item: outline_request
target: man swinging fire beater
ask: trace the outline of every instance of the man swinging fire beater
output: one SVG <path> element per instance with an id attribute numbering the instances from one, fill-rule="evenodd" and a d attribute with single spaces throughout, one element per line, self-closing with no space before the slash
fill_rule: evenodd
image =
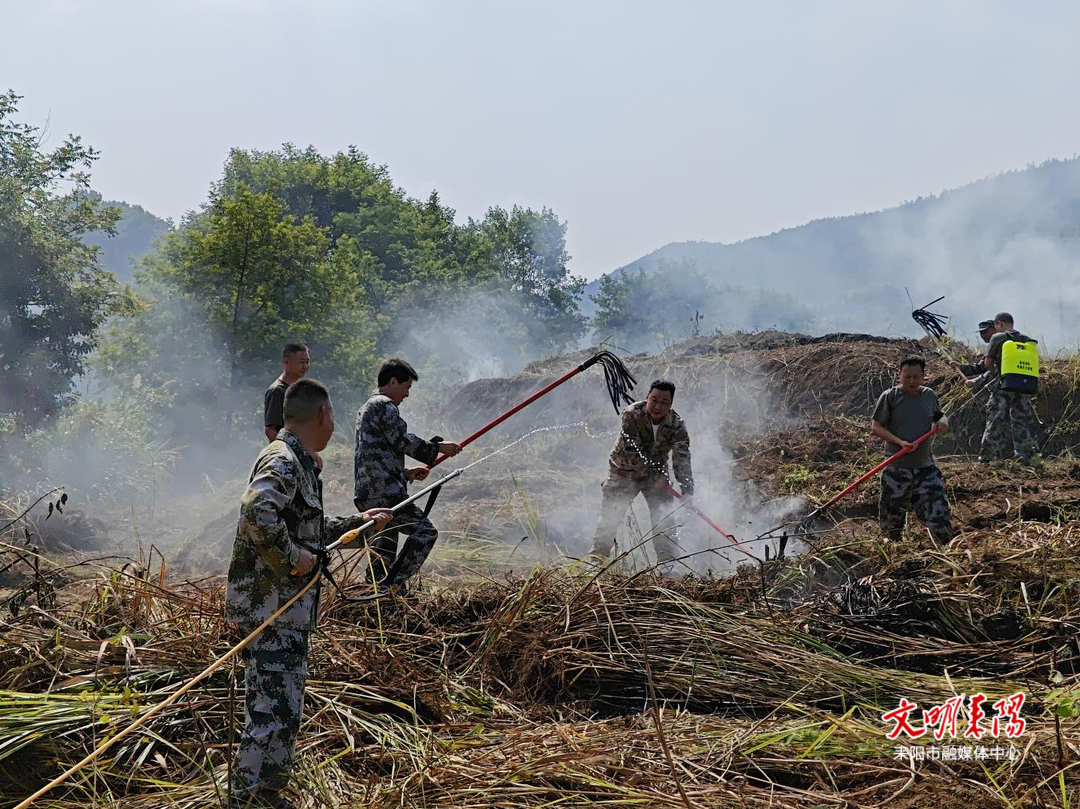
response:
<path id="1" fill-rule="evenodd" d="M 410 432 L 399 410 L 419 376 L 409 363 L 394 357 L 385 361 L 378 372 L 378 389 L 359 410 L 356 421 L 354 465 L 354 501 L 359 511 L 376 508 L 393 508 L 406 499 L 408 483 L 424 480 L 440 453 L 453 457 L 462 451 L 459 444 L 438 439 L 425 440 Z M 382 588 L 404 593 L 409 579 L 418 572 L 437 540 L 438 532 L 423 510 L 413 503 L 396 513 L 392 522 L 373 542 L 371 564 L 375 582 Z M 430 466 L 405 467 L 405 455 Z M 408 537 L 399 551 L 398 532 L 404 532 Z"/>
<path id="2" fill-rule="evenodd" d="M 670 454 L 675 478 L 679 482 L 682 496 L 691 497 L 694 490 L 689 438 L 685 422 L 672 408 L 675 386 L 671 381 L 657 380 L 651 384 L 646 400 L 629 405 L 623 412 L 621 433 L 609 457 L 609 476 L 602 486 L 603 497 L 600 516 L 594 537 L 592 557 L 606 558 L 614 547 L 617 530 L 634 498 L 640 493 L 645 497 L 653 524 L 653 542 L 659 565 L 669 564 L 676 558 L 677 534 L 673 518 L 673 497 L 668 490 L 667 467 Z"/>

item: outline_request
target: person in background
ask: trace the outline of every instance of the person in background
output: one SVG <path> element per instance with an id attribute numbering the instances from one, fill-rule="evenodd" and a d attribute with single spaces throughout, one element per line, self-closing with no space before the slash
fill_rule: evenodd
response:
<path id="1" fill-rule="evenodd" d="M 308 348 L 303 343 L 291 342 L 285 345 L 283 351 L 283 373 L 269 386 L 264 395 L 264 433 L 268 441 L 274 441 L 284 424 L 283 408 L 285 393 L 289 386 L 305 376 L 309 370 L 311 362 Z"/>
<path id="2" fill-rule="evenodd" d="M 290 342 L 285 345 L 283 352 L 283 373 L 271 385 L 264 394 L 264 433 L 269 441 L 274 441 L 284 424 L 283 404 L 286 392 L 290 385 L 306 376 L 311 364 L 309 349 L 302 343 Z M 313 457 L 319 470 L 323 469 L 323 460 L 319 452 L 314 452 Z"/>
<path id="3" fill-rule="evenodd" d="M 965 377 L 977 376 L 976 383 L 971 386 L 975 391 L 986 385 L 986 380 L 979 381 L 986 373 L 985 356 L 974 363 L 964 364 L 953 361 L 949 363 L 951 367 Z M 996 332 L 994 320 L 989 319 L 979 322 L 978 327 L 978 332 L 984 344 L 988 344 Z"/>
<path id="4" fill-rule="evenodd" d="M 968 379 L 966 384 L 973 389 L 984 383 L 990 390 L 985 430 L 982 437 L 979 460 L 983 464 L 1006 457 L 1010 437 L 1016 461 L 1026 466 L 1032 466 L 1038 450 L 1038 419 L 1033 406 L 1031 394 L 1004 389 L 1001 371 L 1003 351 L 1006 343 L 1035 343 L 1030 338 L 1015 329 L 1013 316 L 1005 311 L 997 315 L 994 322 L 995 332 L 990 341 L 985 360 L 985 373 L 974 379 Z"/>

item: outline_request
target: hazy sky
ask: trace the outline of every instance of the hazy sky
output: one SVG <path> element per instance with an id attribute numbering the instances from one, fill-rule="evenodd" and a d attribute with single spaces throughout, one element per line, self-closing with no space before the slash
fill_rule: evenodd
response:
<path id="1" fill-rule="evenodd" d="M 102 152 L 93 183 L 106 197 L 124 199 L 174 219 L 203 201 L 230 147 L 272 149 L 287 141 L 331 153 L 355 143 L 415 197 L 436 189 L 460 217 L 481 216 L 489 205 L 551 206 L 568 222 L 573 271 L 591 278 L 673 240 L 734 241 L 826 216 L 878 209 L 1004 170 L 1079 152 L 1080 3 L 912 2 L 493 2 L 198 0 L 165 3 L 58 0 L 0 0 L 0 86 L 22 94 L 21 120 L 49 124 L 53 145 L 71 131 Z"/>

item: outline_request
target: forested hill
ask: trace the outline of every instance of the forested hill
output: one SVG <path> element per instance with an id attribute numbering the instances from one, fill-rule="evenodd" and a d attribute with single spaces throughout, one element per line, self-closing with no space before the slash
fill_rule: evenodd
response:
<path id="1" fill-rule="evenodd" d="M 701 295 L 685 289 L 686 300 L 669 301 L 684 313 L 704 309 L 700 328 L 732 326 L 759 328 L 775 325 L 802 325 L 817 331 L 840 330 L 915 334 L 905 286 L 918 307 L 942 294 L 948 296 L 938 307 L 954 317 L 954 329 L 965 337 L 977 321 L 1002 309 L 1016 310 L 1018 321 L 1053 348 L 1076 347 L 1080 296 L 1080 160 L 1072 158 L 1013 171 L 882 211 L 813 221 L 805 225 L 732 244 L 682 242 L 669 244 L 613 272 L 612 276 L 662 273 L 677 288 L 687 276 L 708 286 L 757 291 L 756 322 L 747 322 L 737 294 L 724 296 Z M 591 283 L 587 294 L 600 294 L 601 280 Z"/>
<path id="2" fill-rule="evenodd" d="M 116 234 L 110 237 L 100 232 L 89 234 L 83 239 L 86 244 L 99 246 L 101 250 L 99 260 L 101 268 L 115 274 L 118 280 L 128 282 L 132 280 L 132 268 L 139 259 L 149 253 L 155 239 L 170 230 L 171 223 L 154 215 L 140 206 L 120 201 L 104 201 L 105 206 L 120 208 L 121 214 L 116 226 Z"/>

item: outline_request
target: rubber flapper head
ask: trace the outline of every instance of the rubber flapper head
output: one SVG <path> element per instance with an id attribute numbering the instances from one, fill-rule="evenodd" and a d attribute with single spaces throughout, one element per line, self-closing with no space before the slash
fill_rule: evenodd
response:
<path id="1" fill-rule="evenodd" d="M 630 394 L 637 381 L 619 357 L 608 351 L 604 350 L 596 354 L 580 366 L 582 371 L 595 364 L 600 364 L 604 370 L 606 384 L 610 399 L 616 412 L 620 413 L 623 406 L 631 404 L 635 401 Z"/>
<path id="2" fill-rule="evenodd" d="M 911 314 L 913 319 L 930 335 L 938 339 L 942 339 L 947 335 L 946 326 L 948 318 L 942 315 L 928 311 L 928 307 L 934 305 L 945 298 L 942 296 L 919 309 L 914 310 Z"/>

